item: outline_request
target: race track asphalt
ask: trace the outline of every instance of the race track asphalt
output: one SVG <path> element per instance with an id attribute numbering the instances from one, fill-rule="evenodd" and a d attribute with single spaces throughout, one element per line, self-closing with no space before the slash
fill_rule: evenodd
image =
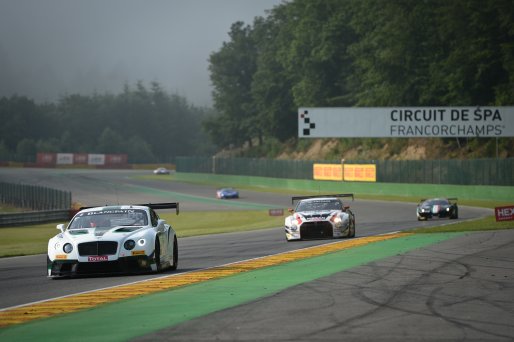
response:
<path id="1" fill-rule="evenodd" d="M 467 340 L 513 340 L 514 292 L 514 231 L 500 231 L 483 233 L 473 233 L 456 236 L 442 242 L 374 261 L 284 289 L 272 294 L 166 328 L 139 336 L 136 340 L 192 341 L 197 340 L 309 340 Z M 182 239 L 181 271 L 188 271 L 325 243 L 321 241 L 288 244 L 284 242 L 282 228 L 261 231 Z M 121 277 L 108 277 L 81 279 L 74 281 L 49 281 L 39 271 L 40 256 L 16 258 L 21 264 L 7 265 L 4 259 L 0 261 L 2 294 L 1 308 L 43 299 L 128 282 Z M 78 186 L 79 199 L 98 203 L 110 195 L 112 200 L 127 197 L 131 186 L 155 187 L 146 181 L 127 181 L 127 177 L 135 172 L 93 172 L 93 175 L 74 170 L 57 176 L 47 171 L 43 172 L 43 180 L 34 177 L 33 171 L 20 171 L 17 179 L 34 180 L 46 186 L 68 189 Z M 412 220 L 415 204 L 357 200 L 352 205 L 359 220 L 359 236 L 369 236 L 413 227 L 440 224 L 437 220 L 419 223 Z M 291 196 L 248 192 L 246 200 L 250 202 L 283 207 L 288 205 Z M 173 184 L 167 191 L 180 193 L 184 192 L 201 197 L 209 196 L 214 188 L 194 185 Z M 487 210 L 463 207 L 460 214 L 464 218 L 475 218 L 491 213 Z M 210 208 L 211 203 L 185 200 L 184 204 L 192 210 Z M 117 190 L 106 195 L 90 189 L 105 189 L 106 185 Z M 0 340 L 16 330 L 0 330 Z M 155 201 L 156 195 L 147 192 L 145 200 Z M 86 336 L 74 336 L 78 340 L 87 340 Z M 227 206 L 221 205 L 213 210 L 224 210 Z M 0 180 L 6 177 L 0 170 Z M 30 294 L 25 284 L 34 290 Z M 30 277 L 21 272 L 29 270 Z M 77 181 L 78 177 L 88 182 Z"/>
<path id="2" fill-rule="evenodd" d="M 508 341 L 514 340 L 514 230 L 463 234 L 439 243 L 373 262 L 309 282 L 295 286 L 251 302 L 188 321 L 177 326 L 135 339 L 135 341 L 200 341 L 204 340 L 231 341 L 259 340 L 268 341 Z"/>
<path id="3" fill-rule="evenodd" d="M 382 241 L 319 256 L 238 274 L 110 304 L 74 313 L 12 326 L 0 330 L 0 339 L 23 341 L 54 341 L 65 336 L 77 341 L 255 341 L 399 341 L 511 341 L 514 337 L 513 325 L 513 264 L 514 230 L 461 234 L 415 234 Z"/>

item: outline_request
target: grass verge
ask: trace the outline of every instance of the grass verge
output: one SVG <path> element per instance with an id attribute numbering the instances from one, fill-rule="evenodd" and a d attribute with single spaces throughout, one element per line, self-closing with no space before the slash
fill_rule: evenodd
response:
<path id="1" fill-rule="evenodd" d="M 185 237 L 220 233 L 237 232 L 278 227 L 282 226 L 284 217 L 280 216 L 268 216 L 268 211 L 235 211 L 233 212 L 205 212 L 201 214 L 192 212 L 188 213 L 182 213 L 177 216 L 171 213 L 160 215 L 165 219 L 175 228 L 179 237 Z M 40 254 L 46 254 L 48 240 L 59 232 L 55 229 L 57 223 L 49 223 L 22 227 L 10 227 L 0 228 L 0 257 Z M 430 233 L 476 231 L 482 231 L 506 229 L 514 229 L 514 221 L 496 222 L 494 216 L 490 216 L 481 219 L 459 222 L 437 227 L 412 229 L 411 232 L 418 233 Z"/>
<path id="2" fill-rule="evenodd" d="M 291 195 L 315 195 L 319 193 L 319 190 L 307 190 L 309 189 L 295 190 L 290 188 L 286 188 L 271 186 L 251 185 L 232 182 L 228 176 L 228 180 L 223 185 L 236 187 L 239 190 L 245 190 L 276 193 Z M 216 187 L 222 187 L 217 178 L 201 177 L 201 176 L 182 179 L 177 175 L 144 175 L 142 176 L 136 176 L 137 179 L 160 180 L 165 182 L 174 181 L 193 184 L 208 185 Z M 357 199 L 361 199 L 387 201 L 393 201 L 419 203 L 423 196 L 386 195 L 382 194 L 372 194 L 355 192 L 354 194 Z M 483 199 L 459 199 L 457 204 L 469 206 L 489 208 L 494 209 L 495 207 L 511 205 L 511 202 Z M 435 196 L 424 196 L 424 198 L 430 198 Z"/>
<path id="3" fill-rule="evenodd" d="M 194 212 L 183 212 L 177 216 L 172 213 L 160 215 L 165 219 L 175 228 L 179 237 L 183 237 L 233 232 L 238 232 L 283 226 L 284 217 L 268 216 L 268 211 L 256 210 L 241 211 L 205 212 L 200 213 Z M 33 225 L 22 227 L 12 227 L 0 228 L 0 257 L 37 254 L 46 254 L 48 240 L 59 232 L 55 229 L 56 223 L 46 223 L 48 224 Z M 465 221 L 438 227 L 413 229 L 412 232 L 419 233 L 455 232 L 470 231 L 482 231 L 514 228 L 514 221 L 506 222 L 496 222 L 494 216 L 471 221 Z M 316 194 L 316 191 L 302 190 L 297 191 L 285 188 L 244 185 L 238 185 L 239 189 L 289 194 L 293 192 L 299 194 Z M 383 200 L 390 201 L 419 202 L 420 197 L 356 194 L 357 199 Z M 511 204 L 499 201 L 482 200 L 459 200 L 459 205 L 464 205 L 490 208 Z M 146 175 L 138 178 L 168 181 L 173 181 L 174 176 Z M 200 179 L 191 183 L 219 186 L 220 185 L 207 179 Z"/>
<path id="4" fill-rule="evenodd" d="M 417 233 L 434 233 L 453 232 L 476 231 L 500 230 L 503 229 L 514 229 L 514 221 L 510 221 L 496 222 L 494 215 L 479 219 L 460 222 L 449 224 L 442 226 L 433 227 L 429 228 L 418 228 L 410 230 L 410 232 Z"/>
<path id="5" fill-rule="evenodd" d="M 269 216 L 267 211 L 249 211 L 217 212 L 184 212 L 177 216 L 173 212 L 159 215 L 172 225 L 176 231 L 179 238 L 184 237 L 232 232 L 238 232 L 283 226 L 284 217 L 280 216 Z M 0 257 L 40 254 L 47 254 L 47 248 L 48 240 L 59 232 L 56 228 L 56 224 L 64 222 L 50 223 L 26 226 L 8 227 L 0 228 Z"/>

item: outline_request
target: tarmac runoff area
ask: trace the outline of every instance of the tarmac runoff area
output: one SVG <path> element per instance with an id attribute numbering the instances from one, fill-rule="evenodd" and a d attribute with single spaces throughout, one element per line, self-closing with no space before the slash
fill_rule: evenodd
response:
<path id="1" fill-rule="evenodd" d="M 394 238 L 330 252 L 316 256 L 282 263 L 236 274 L 107 304 L 77 312 L 6 327 L 0 330 L 0 340 L 33 341 L 53 341 L 64 337 L 76 340 L 122 341 L 227 340 L 305 341 L 352 340 L 405 340 L 410 341 L 443 340 L 510 341 L 514 339 L 514 229 L 476 233 L 400 235 Z"/>

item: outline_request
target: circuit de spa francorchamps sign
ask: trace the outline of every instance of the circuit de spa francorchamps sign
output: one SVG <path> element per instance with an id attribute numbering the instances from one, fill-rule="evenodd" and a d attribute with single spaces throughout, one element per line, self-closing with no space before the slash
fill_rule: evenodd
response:
<path id="1" fill-rule="evenodd" d="M 514 107 L 362 107 L 358 108 L 350 107 L 339 107 L 337 108 L 299 108 L 298 117 L 298 137 L 303 138 L 372 137 L 383 138 L 448 137 L 514 137 Z"/>

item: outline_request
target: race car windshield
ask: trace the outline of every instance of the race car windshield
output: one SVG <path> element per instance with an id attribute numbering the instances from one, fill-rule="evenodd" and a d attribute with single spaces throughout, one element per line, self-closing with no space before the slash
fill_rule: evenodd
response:
<path id="1" fill-rule="evenodd" d="M 296 208 L 296 212 L 309 211 L 321 211 L 340 210 L 342 209 L 341 202 L 337 200 L 317 200 L 315 201 L 305 201 L 299 202 Z"/>
<path id="2" fill-rule="evenodd" d="M 438 205 L 447 205 L 449 204 L 447 200 L 442 199 L 440 200 L 432 200 L 426 201 L 422 204 L 425 205 L 429 206 Z"/>
<path id="3" fill-rule="evenodd" d="M 68 229 L 100 228 L 111 228 L 119 226 L 143 226 L 148 225 L 148 219 L 147 214 L 144 210 L 132 209 L 117 209 L 113 210 L 108 210 L 79 213 L 69 225 Z"/>

